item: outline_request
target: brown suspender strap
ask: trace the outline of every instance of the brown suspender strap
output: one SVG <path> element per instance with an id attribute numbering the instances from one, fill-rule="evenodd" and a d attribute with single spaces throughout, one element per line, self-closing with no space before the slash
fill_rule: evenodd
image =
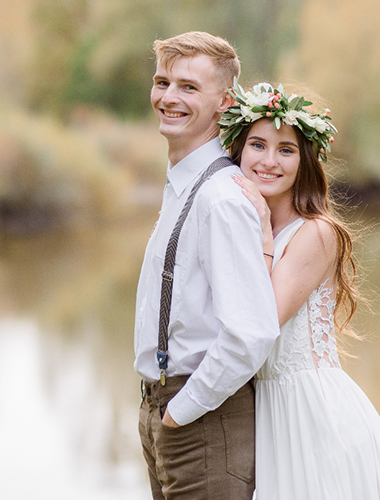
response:
<path id="1" fill-rule="evenodd" d="M 160 380 L 162 385 L 165 385 L 166 370 L 168 365 L 168 329 L 171 305 L 174 273 L 174 267 L 177 248 L 180 234 L 184 223 L 194 200 L 195 196 L 202 184 L 218 171 L 223 168 L 234 164 L 229 157 L 220 157 L 209 166 L 194 185 L 182 210 L 169 239 L 166 251 L 162 278 L 160 308 L 159 324 L 158 345 L 157 357 L 161 374 Z"/>

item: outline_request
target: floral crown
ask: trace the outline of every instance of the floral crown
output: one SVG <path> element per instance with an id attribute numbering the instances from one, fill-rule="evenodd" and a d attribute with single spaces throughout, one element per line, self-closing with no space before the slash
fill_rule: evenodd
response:
<path id="1" fill-rule="evenodd" d="M 232 91 L 228 89 L 229 94 L 235 99 L 236 105 L 230 106 L 226 112 L 221 115 L 221 119 L 218 123 L 221 129 L 225 129 L 220 138 L 222 145 L 227 148 L 241 132 L 245 128 L 263 117 L 272 119 L 275 128 L 279 129 L 282 124 L 297 126 L 308 140 L 314 144 L 320 160 L 326 162 L 327 158 L 326 153 L 331 151 L 330 143 L 334 142 L 334 135 L 337 131 L 329 116 L 330 110 L 324 109 L 322 114 L 310 114 L 303 108 L 313 104 L 293 93 L 289 98 L 285 93 L 281 83 L 276 89 L 267 83 L 259 83 L 253 87 L 253 92 L 245 92 L 234 77 Z"/>

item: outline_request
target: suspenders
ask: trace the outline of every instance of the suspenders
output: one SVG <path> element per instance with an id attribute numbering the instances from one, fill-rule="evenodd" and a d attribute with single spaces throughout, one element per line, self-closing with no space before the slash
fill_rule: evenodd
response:
<path id="1" fill-rule="evenodd" d="M 192 189 L 173 230 L 168 243 L 166 251 L 162 276 L 161 294 L 159 323 L 158 346 L 157 357 L 161 373 L 160 378 L 161 384 L 165 385 L 166 370 L 168 365 L 168 329 L 171 306 L 175 259 L 179 238 L 182 228 L 193 202 L 196 194 L 203 183 L 207 180 L 215 173 L 221 169 L 234 164 L 229 157 L 220 157 L 211 164 L 203 173 Z"/>

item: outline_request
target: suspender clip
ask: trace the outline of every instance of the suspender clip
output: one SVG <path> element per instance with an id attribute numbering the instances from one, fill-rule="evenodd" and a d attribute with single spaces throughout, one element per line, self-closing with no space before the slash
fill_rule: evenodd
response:
<path id="1" fill-rule="evenodd" d="M 164 280 L 171 282 L 173 281 L 173 277 L 174 277 L 173 273 L 167 271 L 163 271 L 162 274 L 163 281 Z"/>
<path id="2" fill-rule="evenodd" d="M 168 352 L 163 352 L 165 351 L 158 350 L 157 353 L 157 359 L 159 364 L 159 368 L 162 370 L 166 370 L 166 369 L 168 365 Z"/>
<path id="3" fill-rule="evenodd" d="M 160 381 L 162 386 L 164 386 L 166 382 L 166 369 L 168 365 L 168 354 L 169 353 L 158 350 L 157 353 L 157 357 L 159 365 L 160 371 L 161 369 L 160 376 Z"/>

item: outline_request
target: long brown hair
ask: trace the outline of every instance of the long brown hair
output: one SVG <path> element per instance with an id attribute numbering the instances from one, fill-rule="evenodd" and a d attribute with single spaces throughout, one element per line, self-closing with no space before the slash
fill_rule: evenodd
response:
<path id="1" fill-rule="evenodd" d="M 357 337 L 349 327 L 350 321 L 357 307 L 357 301 L 360 296 L 354 285 L 357 274 L 355 262 L 353 256 L 353 243 L 351 233 L 346 224 L 339 216 L 335 203 L 330 194 L 327 177 L 312 143 L 306 138 L 298 127 L 294 127 L 297 136 L 300 153 L 300 162 L 295 182 L 293 188 L 293 204 L 296 212 L 302 217 L 309 220 L 316 219 L 324 220 L 330 224 L 336 235 L 337 241 L 337 249 L 335 275 L 337 286 L 335 324 L 338 330 L 352 336 Z M 232 143 L 229 152 L 234 162 L 240 166 L 241 154 L 251 127 L 247 126 L 242 132 Z"/>

